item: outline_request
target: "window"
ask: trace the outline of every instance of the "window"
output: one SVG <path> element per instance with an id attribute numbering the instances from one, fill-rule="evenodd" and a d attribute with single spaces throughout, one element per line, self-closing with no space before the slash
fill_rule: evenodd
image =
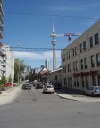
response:
<path id="1" fill-rule="evenodd" d="M 73 62 L 73 71 L 75 71 L 75 62 Z"/>
<path id="2" fill-rule="evenodd" d="M 64 85 L 66 86 L 67 81 L 66 80 L 66 76 L 64 79 Z"/>
<path id="3" fill-rule="evenodd" d="M 79 87 L 79 82 L 77 78 L 77 87 Z"/>
<path id="4" fill-rule="evenodd" d="M 93 39 L 92 35 L 89 39 L 90 43 L 90 48 L 93 47 Z"/>
<path id="5" fill-rule="evenodd" d="M 92 86 L 96 86 L 96 80 L 95 76 L 92 76 Z"/>
<path id="6" fill-rule="evenodd" d="M 68 64 L 68 72 L 71 72 L 71 64 Z"/>
<path id="7" fill-rule="evenodd" d="M 88 78 L 89 77 L 85 77 L 85 83 L 87 89 L 89 87 Z"/>
<path id="8" fill-rule="evenodd" d="M 68 59 L 68 51 L 66 54 L 66 58 Z"/>
<path id="9" fill-rule="evenodd" d="M 91 58 L 91 67 L 94 67 L 95 65 L 94 59 L 94 55 L 92 55 Z"/>
<path id="10" fill-rule="evenodd" d="M 94 36 L 95 40 L 95 44 L 96 46 L 99 42 L 99 39 L 98 34 L 97 32 Z"/>
<path id="11" fill-rule="evenodd" d="M 96 54 L 96 62 L 97 66 L 100 66 L 100 53 L 98 54 Z"/>
<path id="12" fill-rule="evenodd" d="M 63 73 L 66 73 L 66 66 L 63 66 Z"/>
<path id="13" fill-rule="evenodd" d="M 75 47 L 75 55 L 77 55 L 77 47 Z"/>
<path id="14" fill-rule="evenodd" d="M 65 53 L 62 57 L 62 60 L 64 63 L 65 59 Z"/>
<path id="15" fill-rule="evenodd" d="M 74 57 L 74 49 L 72 49 L 73 55 Z"/>
<path id="16" fill-rule="evenodd" d="M 76 61 L 76 72 L 78 69 L 78 61 Z"/>
<path id="17" fill-rule="evenodd" d="M 66 65 L 65 67 L 65 74 L 66 72 Z"/>
<path id="18" fill-rule="evenodd" d="M 100 75 L 98 75 L 98 86 L 100 86 Z"/>
<path id="19" fill-rule="evenodd" d="M 81 80 L 82 84 L 82 88 L 84 88 L 84 80 L 82 76 Z"/>
<path id="20" fill-rule="evenodd" d="M 82 42 L 80 45 L 80 54 L 82 51 Z"/>
<path id="21" fill-rule="evenodd" d="M 81 69 L 83 69 L 83 59 L 80 60 Z"/>
<path id="22" fill-rule="evenodd" d="M 84 58 L 84 66 L 86 70 L 87 68 L 87 58 Z"/>
<path id="23" fill-rule="evenodd" d="M 71 89 L 72 87 L 72 77 L 68 77 L 68 85 Z"/>
<path id="24" fill-rule="evenodd" d="M 85 52 L 86 50 L 86 41 L 83 42 L 83 48 Z"/>
<path id="25" fill-rule="evenodd" d="M 76 86 L 76 79 L 74 79 L 73 86 L 77 87 Z"/>
<path id="26" fill-rule="evenodd" d="M 69 52 L 69 59 L 70 57 L 70 50 Z"/>
<path id="27" fill-rule="evenodd" d="M 63 67 L 63 74 L 64 72 L 64 65 Z"/>

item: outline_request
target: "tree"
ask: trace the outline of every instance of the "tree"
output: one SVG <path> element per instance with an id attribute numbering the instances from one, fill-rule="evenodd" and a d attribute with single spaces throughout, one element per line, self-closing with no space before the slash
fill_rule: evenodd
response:
<path id="1" fill-rule="evenodd" d="M 23 64 L 23 61 L 18 59 L 15 59 L 14 62 L 14 82 L 18 82 L 18 78 L 20 77 L 21 79 L 21 73 L 24 72 L 25 66 L 25 64 Z"/>
<path id="2" fill-rule="evenodd" d="M 5 76 L 3 75 L 0 81 L 0 85 L 4 85 L 7 81 Z"/>

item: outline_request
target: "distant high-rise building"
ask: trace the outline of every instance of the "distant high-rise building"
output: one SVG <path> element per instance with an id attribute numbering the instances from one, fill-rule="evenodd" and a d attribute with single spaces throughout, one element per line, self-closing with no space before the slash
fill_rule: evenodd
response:
<path id="1" fill-rule="evenodd" d="M 45 61 L 45 66 L 49 71 L 50 69 L 50 61 L 51 60 L 47 59 Z"/>

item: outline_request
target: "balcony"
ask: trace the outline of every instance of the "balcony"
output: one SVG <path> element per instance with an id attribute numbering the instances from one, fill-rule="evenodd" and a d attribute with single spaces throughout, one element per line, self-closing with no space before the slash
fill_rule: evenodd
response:
<path id="1" fill-rule="evenodd" d="M 4 30 L 3 27 L 4 26 L 0 24 L 0 32 Z"/>
<path id="2" fill-rule="evenodd" d="M 0 13 L 0 24 L 4 24 L 2 15 Z"/>
<path id="3" fill-rule="evenodd" d="M 5 67 L 7 65 L 4 63 L 2 63 L 2 66 Z"/>
<path id="4" fill-rule="evenodd" d="M 7 58 L 6 57 L 5 55 L 3 58 L 3 59 L 5 62 Z"/>
<path id="5" fill-rule="evenodd" d="M 3 70 L 3 67 L 0 63 L 0 70 L 4 71 Z"/>
<path id="6" fill-rule="evenodd" d="M 3 69 L 3 72 L 7 71 L 6 70 L 5 66 Z"/>
<path id="7" fill-rule="evenodd" d="M 3 2 L 4 1 L 0 0 L 0 4 L 3 4 Z"/>
<path id="8" fill-rule="evenodd" d="M 4 13 L 1 2 L 0 5 L 0 12 L 3 17 L 4 15 Z"/>
<path id="9" fill-rule="evenodd" d="M 2 33 L 0 31 L 0 39 L 4 38 L 3 37 Z"/>
<path id="10" fill-rule="evenodd" d="M 4 55 L 2 56 L 6 55 L 4 50 L 1 48 L 0 49 L 0 55 Z"/>

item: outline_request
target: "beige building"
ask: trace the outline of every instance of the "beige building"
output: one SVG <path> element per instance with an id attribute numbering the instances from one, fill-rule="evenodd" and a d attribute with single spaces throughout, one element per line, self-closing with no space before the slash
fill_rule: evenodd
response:
<path id="1" fill-rule="evenodd" d="M 13 82 L 14 74 L 14 58 L 10 48 L 10 46 L 6 45 L 5 46 L 2 42 L 3 36 L 3 31 L 4 25 L 3 27 L 4 24 L 3 19 L 4 15 L 3 8 L 3 0 L 0 0 L 0 81 L 3 75 L 7 78 L 8 81 L 9 77 L 13 78 L 12 79 L 12 83 Z"/>
<path id="2" fill-rule="evenodd" d="M 48 73 L 47 77 L 48 79 L 49 80 L 54 83 L 58 83 L 62 84 L 62 68 L 58 68 L 58 69 L 52 71 Z"/>
<path id="3" fill-rule="evenodd" d="M 71 88 L 79 89 L 83 90 L 87 87 L 93 85 L 93 86 L 100 85 L 100 21 L 98 21 L 86 31 L 80 36 L 65 48 L 63 49 L 61 53 L 62 59 L 62 68 L 63 86 L 65 86 Z"/>

